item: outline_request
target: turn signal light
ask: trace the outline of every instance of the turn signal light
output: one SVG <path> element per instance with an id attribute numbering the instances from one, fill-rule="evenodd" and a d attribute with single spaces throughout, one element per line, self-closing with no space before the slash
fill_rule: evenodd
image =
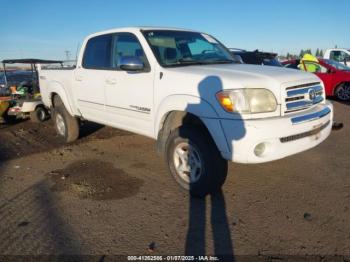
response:
<path id="1" fill-rule="evenodd" d="M 218 93 L 217 96 L 217 98 L 219 102 L 224 109 L 229 112 L 233 112 L 234 105 L 233 105 L 232 101 L 229 96 L 223 93 Z"/>

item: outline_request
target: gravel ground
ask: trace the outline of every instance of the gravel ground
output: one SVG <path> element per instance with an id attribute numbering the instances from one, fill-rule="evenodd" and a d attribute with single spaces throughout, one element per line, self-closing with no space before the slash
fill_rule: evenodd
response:
<path id="1" fill-rule="evenodd" d="M 342 261 L 350 260 L 350 140 L 347 136 L 350 132 L 350 105 L 334 102 L 336 119 L 345 125 L 342 130 L 334 131 L 326 141 L 312 150 L 274 162 L 256 165 L 229 164 L 229 175 L 221 193 L 205 199 L 192 199 L 178 187 L 168 174 L 163 159 L 156 155 L 153 140 L 123 131 L 89 123 L 83 127 L 81 140 L 69 145 L 62 145 L 55 134 L 50 121 L 43 124 L 36 124 L 26 121 L 0 127 L 0 255 L 13 255 L 86 254 L 99 256 L 108 255 L 149 255 L 222 254 L 235 255 L 237 259 L 252 258 L 243 255 L 267 257 L 276 261 L 297 256 L 314 255 L 315 261 L 326 261 L 327 256 L 345 256 Z"/>

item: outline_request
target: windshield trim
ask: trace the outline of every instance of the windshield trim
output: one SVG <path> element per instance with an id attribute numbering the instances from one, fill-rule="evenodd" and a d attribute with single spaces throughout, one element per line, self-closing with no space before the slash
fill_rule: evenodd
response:
<path id="1" fill-rule="evenodd" d="M 198 66 L 216 64 L 222 64 L 222 62 L 212 63 L 208 63 L 197 61 L 199 63 L 188 63 L 167 65 L 163 63 L 160 60 L 153 48 L 153 47 L 148 39 L 145 34 L 148 32 L 157 31 L 165 31 L 186 32 L 202 34 L 203 34 L 207 35 L 211 37 L 229 54 L 232 59 L 232 63 L 226 63 L 229 64 L 236 64 L 235 60 L 230 50 L 221 42 L 213 36 L 209 34 L 197 31 L 185 30 L 179 30 L 159 29 L 154 29 L 156 30 L 150 29 L 139 29 L 147 43 L 151 50 L 153 55 L 156 59 L 159 65 L 164 68 L 182 67 L 187 66 Z"/>

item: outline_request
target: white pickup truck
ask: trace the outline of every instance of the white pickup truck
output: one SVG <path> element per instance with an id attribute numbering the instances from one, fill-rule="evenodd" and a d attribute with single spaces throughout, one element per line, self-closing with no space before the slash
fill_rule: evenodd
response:
<path id="1" fill-rule="evenodd" d="M 329 59 L 342 63 L 347 66 L 350 66 L 350 49 L 338 48 L 332 48 L 334 49 L 329 49 L 325 51 L 323 59 Z"/>
<path id="2" fill-rule="evenodd" d="M 240 163 L 260 163 L 283 158 L 314 147 L 327 138 L 331 131 L 333 116 L 333 106 L 326 101 L 323 83 L 316 75 L 300 71 L 275 67 L 265 67 L 235 63 L 228 49 L 213 37 L 207 34 L 188 30 L 165 28 L 138 27 L 117 29 L 101 32 L 88 36 L 83 43 L 77 62 L 76 69 L 40 70 L 39 75 L 43 103 L 52 109 L 54 122 L 57 132 L 67 143 L 78 139 L 80 120 L 87 120 L 126 130 L 156 139 L 158 151 L 164 155 L 171 174 L 181 186 L 197 196 L 202 196 L 219 190 L 225 180 L 227 173 L 227 160 Z"/>

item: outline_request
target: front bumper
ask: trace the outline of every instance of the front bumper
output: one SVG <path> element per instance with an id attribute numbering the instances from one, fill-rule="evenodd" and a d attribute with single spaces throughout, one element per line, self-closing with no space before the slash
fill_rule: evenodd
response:
<path id="1" fill-rule="evenodd" d="M 333 119 L 333 107 L 331 103 L 327 102 L 324 104 L 320 104 L 309 110 L 276 118 L 261 119 L 253 120 L 221 120 L 221 124 L 225 135 L 229 150 L 221 153 L 224 158 L 231 161 L 239 163 L 260 163 L 267 162 L 279 159 L 307 150 L 316 146 L 326 139 L 331 132 Z M 264 150 L 256 150 L 257 145 L 263 143 Z"/>

